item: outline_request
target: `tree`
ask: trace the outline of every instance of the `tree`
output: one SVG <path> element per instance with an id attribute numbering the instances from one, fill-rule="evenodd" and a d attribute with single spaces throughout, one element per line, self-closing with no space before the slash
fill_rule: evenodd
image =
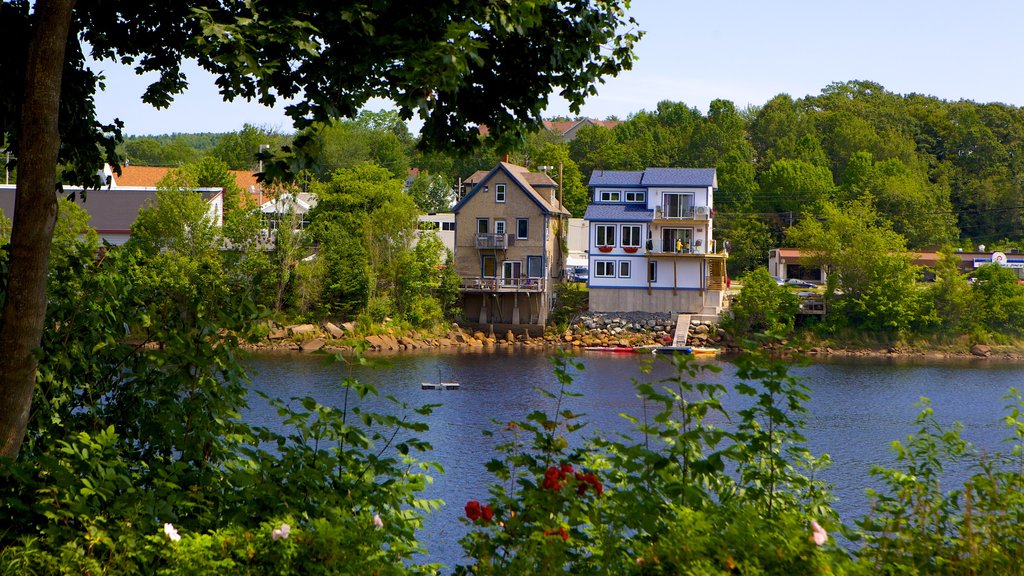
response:
<path id="1" fill-rule="evenodd" d="M 426 174 L 421 173 L 414 178 L 408 187 L 408 192 L 421 212 L 446 212 L 450 210 L 455 201 L 452 183 L 442 176 Z"/>
<path id="2" fill-rule="evenodd" d="M 792 331 L 799 308 L 799 298 L 785 286 L 779 286 L 769 274 L 766 268 L 761 267 L 750 271 L 742 277 L 742 288 L 738 297 L 731 307 L 731 316 L 728 321 L 728 326 L 734 335 L 740 336 L 753 332 L 767 332 L 779 337 L 784 337 Z"/>
<path id="3" fill-rule="evenodd" d="M 625 13 L 626 0 L 511 3 L 497 4 L 484 0 L 444 0 L 411 11 L 400 3 L 342 6 L 322 0 L 300 4 L 282 1 L 224 3 L 208 0 L 161 3 L 109 3 L 68 0 L 13 0 L 0 4 L 0 78 L 0 130 L 19 163 L 8 289 L 0 326 L 0 456 L 16 457 L 25 434 L 34 386 L 37 361 L 34 354 L 42 336 L 49 246 L 56 214 L 57 165 L 63 164 L 60 182 L 96 184 L 95 173 L 103 158 L 116 165 L 115 145 L 120 138 L 120 123 L 98 124 L 93 98 L 102 81 L 86 64 L 83 47 L 88 42 L 94 58 L 135 64 L 138 71 L 160 74 L 142 98 L 152 105 L 165 106 L 188 85 L 180 64 L 189 57 L 214 74 L 224 99 L 255 99 L 268 106 L 281 98 L 301 98 L 286 111 L 300 130 L 336 117 L 352 117 L 372 96 L 392 99 L 405 120 L 417 112 L 423 120 L 422 143 L 467 148 L 477 143 L 477 125 L 487 124 L 492 140 L 510 142 L 539 126 L 549 91 L 556 85 L 575 113 L 602 78 L 632 67 L 633 45 L 641 36 Z M 299 137 L 267 171 L 279 178 L 303 166 L 312 140 Z"/>
<path id="4" fill-rule="evenodd" d="M 841 205 L 826 201 L 822 203 L 814 217 L 805 218 L 786 232 L 792 243 L 809 254 L 812 264 L 825 268 L 829 273 L 826 297 L 831 299 L 841 292 L 834 311 L 840 311 L 845 319 L 862 329 L 884 334 L 897 334 L 911 327 L 925 316 L 921 294 L 916 285 L 918 270 L 907 251 L 905 238 L 892 230 L 890 225 L 877 214 L 870 196 L 860 200 Z"/>
<path id="5" fill-rule="evenodd" d="M 835 187 L 831 173 L 827 167 L 817 166 L 803 160 L 784 159 L 774 162 L 768 170 L 761 175 L 761 190 L 769 200 L 768 206 L 772 211 L 792 213 L 797 216 L 805 210 L 811 209 L 821 201 L 831 199 Z"/>
<path id="6" fill-rule="evenodd" d="M 267 127 L 257 127 L 246 123 L 240 131 L 224 134 L 210 152 L 210 155 L 224 162 L 229 169 L 256 172 L 259 168 L 259 162 L 257 156 L 263 145 L 272 150 L 279 149 L 288 142 L 288 138 Z"/>

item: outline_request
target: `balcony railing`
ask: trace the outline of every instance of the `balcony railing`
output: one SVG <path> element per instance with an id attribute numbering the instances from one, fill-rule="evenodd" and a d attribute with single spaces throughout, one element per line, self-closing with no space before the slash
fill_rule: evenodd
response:
<path id="1" fill-rule="evenodd" d="M 655 208 L 654 219 L 697 220 L 708 220 L 712 212 L 709 207 L 705 206 L 669 205 L 663 205 Z"/>
<path id="2" fill-rule="evenodd" d="M 525 277 L 519 278 L 473 277 L 462 277 L 461 288 L 464 291 L 477 292 L 542 292 L 545 288 L 545 279 Z"/>
<path id="3" fill-rule="evenodd" d="M 515 244 L 515 236 L 511 234 L 476 234 L 476 249 L 505 249 Z"/>

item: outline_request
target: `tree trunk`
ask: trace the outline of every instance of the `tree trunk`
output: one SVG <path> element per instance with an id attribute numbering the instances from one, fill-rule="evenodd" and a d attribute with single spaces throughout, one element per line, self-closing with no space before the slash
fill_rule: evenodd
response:
<path id="1" fill-rule="evenodd" d="M 28 51 L 18 150 L 18 177 L 11 243 L 8 289 L 0 321 L 0 457 L 16 458 L 25 436 L 35 384 L 37 365 L 35 351 L 40 345 L 47 303 L 46 288 L 49 253 L 57 213 L 56 168 L 60 138 L 58 123 L 63 65 L 74 0 L 36 0 L 34 9 L 32 37 Z"/>

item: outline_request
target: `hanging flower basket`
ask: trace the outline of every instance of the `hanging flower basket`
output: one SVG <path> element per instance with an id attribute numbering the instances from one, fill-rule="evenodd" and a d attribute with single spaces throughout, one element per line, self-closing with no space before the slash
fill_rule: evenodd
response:
<path id="1" fill-rule="evenodd" d="M 623 250 L 627 253 L 631 253 L 629 254 L 635 253 L 638 251 L 638 247 L 624 247 Z"/>
<path id="2" fill-rule="evenodd" d="M 599 246 L 597 247 L 600 252 L 607 253 L 612 251 L 613 247 L 614 246 Z"/>

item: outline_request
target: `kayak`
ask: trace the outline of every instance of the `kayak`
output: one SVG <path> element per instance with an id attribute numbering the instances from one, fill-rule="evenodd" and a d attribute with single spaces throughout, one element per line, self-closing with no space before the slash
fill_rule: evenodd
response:
<path id="1" fill-rule="evenodd" d="M 639 351 L 633 347 L 611 347 L 591 346 L 589 347 L 585 347 L 584 350 L 589 351 L 597 352 L 616 353 L 636 353 Z"/>

